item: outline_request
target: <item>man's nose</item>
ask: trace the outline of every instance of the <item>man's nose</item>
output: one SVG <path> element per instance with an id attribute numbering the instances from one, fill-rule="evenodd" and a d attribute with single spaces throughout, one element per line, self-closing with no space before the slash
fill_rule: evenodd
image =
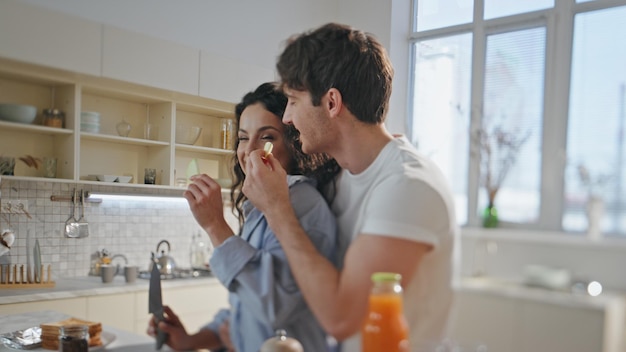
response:
<path id="1" fill-rule="evenodd" d="M 283 116 L 282 120 L 283 124 L 289 125 L 292 124 L 291 111 L 289 107 L 287 106 L 283 115 Z"/>

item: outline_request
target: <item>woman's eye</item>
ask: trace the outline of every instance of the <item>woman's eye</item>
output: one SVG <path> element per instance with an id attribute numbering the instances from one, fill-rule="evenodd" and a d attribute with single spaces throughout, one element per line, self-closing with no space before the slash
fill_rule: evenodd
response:
<path id="1" fill-rule="evenodd" d="M 274 137 L 270 135 L 265 135 L 267 136 L 264 136 L 260 139 L 265 140 L 272 140 L 276 139 Z"/>
<path id="2" fill-rule="evenodd" d="M 238 139 L 240 141 L 247 141 L 249 138 L 245 136 L 239 136 Z"/>

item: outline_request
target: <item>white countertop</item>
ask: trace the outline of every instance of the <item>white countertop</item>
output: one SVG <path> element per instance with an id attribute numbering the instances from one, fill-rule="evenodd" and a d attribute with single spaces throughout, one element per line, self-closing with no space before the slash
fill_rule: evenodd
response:
<path id="1" fill-rule="evenodd" d="M 105 294 L 129 293 L 140 291 L 148 291 L 149 285 L 149 280 L 143 279 L 138 279 L 133 283 L 126 283 L 123 276 L 118 276 L 110 283 L 102 283 L 101 278 L 93 276 L 88 277 L 66 278 L 56 280 L 55 287 L 51 288 L 22 289 L 16 288 L 4 289 L 0 289 L 0 305 L 7 304 L 49 300 L 90 296 Z M 219 281 L 214 277 L 205 277 L 201 278 L 197 278 L 166 280 L 162 281 L 162 288 L 188 287 L 211 284 L 219 284 Z"/>
<path id="2" fill-rule="evenodd" d="M 491 294 L 520 299 L 525 299 L 539 302 L 576 307 L 585 307 L 595 309 L 605 309 L 613 305 L 624 305 L 626 302 L 626 294 L 619 292 L 604 292 L 599 295 L 594 297 L 586 294 L 577 294 L 567 291 L 553 290 L 544 288 L 528 286 L 517 280 L 508 280 L 490 277 L 466 277 L 461 279 L 456 289 L 462 292 L 475 292 L 483 294 Z"/>
<path id="3" fill-rule="evenodd" d="M 125 331 L 104 325 L 102 333 L 106 332 L 112 337 L 112 341 L 103 348 L 97 348 L 97 350 L 116 351 L 131 351 L 136 352 L 151 351 L 155 351 L 155 342 L 153 338 L 147 335 L 141 335 Z M 40 323 L 59 321 L 67 318 L 70 316 L 54 311 L 41 311 L 35 312 L 0 316 L 0 333 L 5 333 L 28 328 L 42 324 Z M 0 351 L 16 351 L 16 350 L 5 346 L 0 342 Z M 42 348 L 30 349 L 30 351 L 49 351 Z M 166 345 L 161 351 L 171 351 Z M 96 348 L 89 348 L 94 351 Z"/>

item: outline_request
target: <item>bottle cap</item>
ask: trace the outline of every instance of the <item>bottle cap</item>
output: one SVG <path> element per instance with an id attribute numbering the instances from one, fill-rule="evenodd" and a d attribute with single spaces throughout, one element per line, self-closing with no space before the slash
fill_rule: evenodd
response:
<path id="1" fill-rule="evenodd" d="M 371 279 L 374 282 L 384 282 L 397 281 L 401 281 L 402 277 L 401 274 L 388 272 L 377 272 L 372 274 Z"/>

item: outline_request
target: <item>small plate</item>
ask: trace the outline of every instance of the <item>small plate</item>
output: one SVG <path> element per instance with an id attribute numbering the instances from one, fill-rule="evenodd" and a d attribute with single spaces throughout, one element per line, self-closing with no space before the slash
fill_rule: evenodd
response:
<path id="1" fill-rule="evenodd" d="M 34 327 L 30 329 L 36 330 L 37 336 L 36 343 L 28 345 L 23 345 L 21 344 L 17 345 L 8 340 L 9 334 L 2 335 L 2 339 L 0 341 L 4 343 L 4 345 L 12 350 L 25 350 L 37 348 L 41 348 L 41 340 L 39 337 L 42 330 L 38 327 Z M 89 351 L 96 351 L 105 350 L 106 347 L 116 339 L 116 335 L 110 332 L 102 331 L 100 334 L 102 345 L 89 347 Z M 21 331 L 19 331 L 12 334 L 21 333 Z"/>
<path id="2" fill-rule="evenodd" d="M 89 348 L 89 351 L 98 351 L 103 350 L 111 343 L 116 339 L 116 335 L 112 333 L 106 331 L 102 331 L 100 337 L 101 337 L 102 345 L 98 346 L 94 346 Z"/>

